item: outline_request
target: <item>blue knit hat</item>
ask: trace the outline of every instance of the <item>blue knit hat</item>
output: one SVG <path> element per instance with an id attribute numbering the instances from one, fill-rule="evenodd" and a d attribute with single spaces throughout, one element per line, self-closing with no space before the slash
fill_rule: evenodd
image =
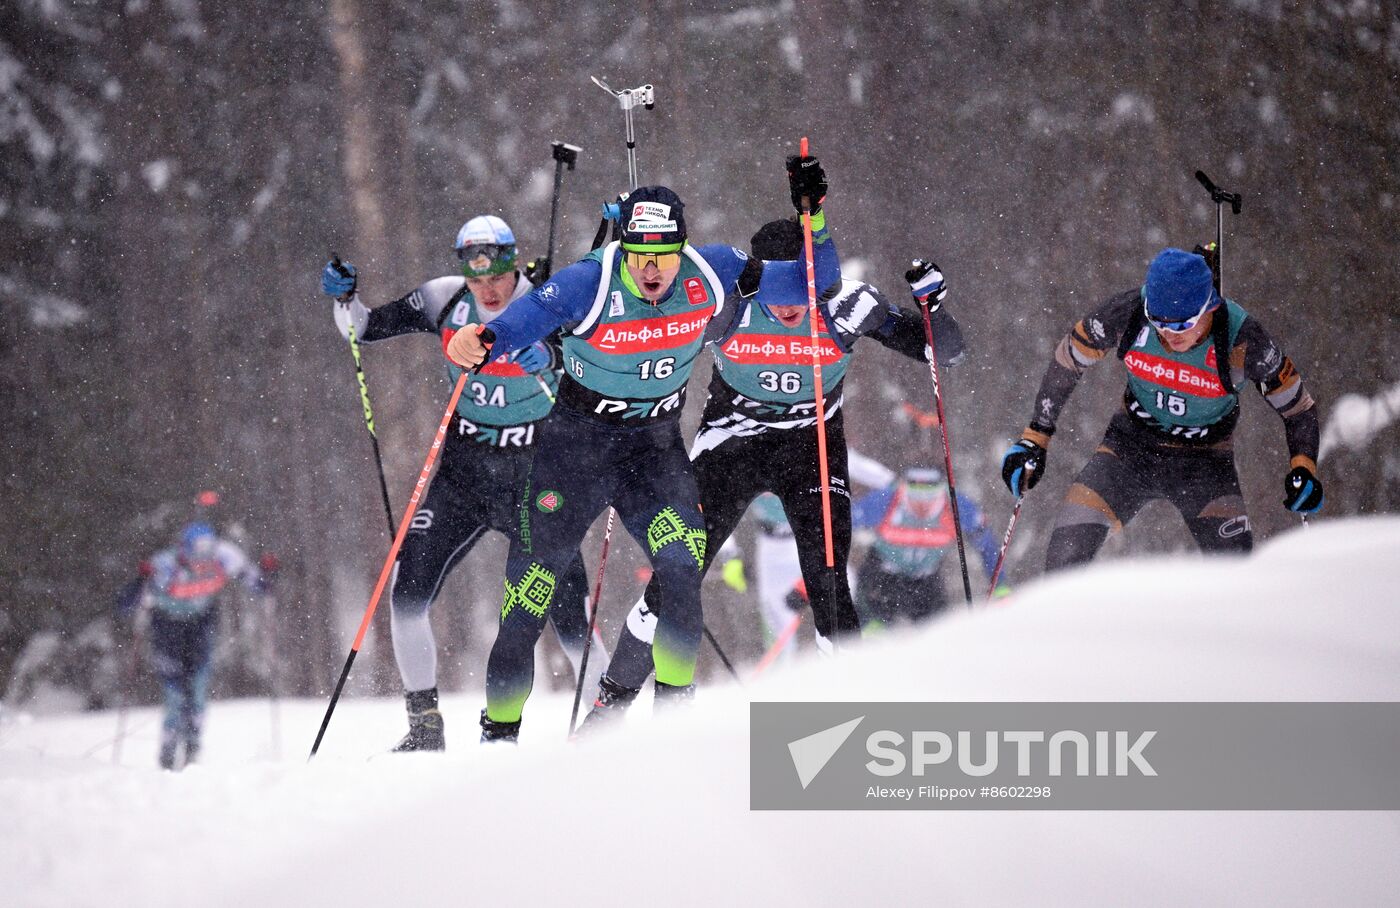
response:
<path id="1" fill-rule="evenodd" d="M 619 201 L 622 245 L 627 248 L 663 252 L 678 252 L 684 244 L 687 236 L 683 202 L 672 190 L 663 186 L 647 186 L 633 190 Z"/>
<path id="2" fill-rule="evenodd" d="M 1175 248 L 1167 248 L 1158 254 L 1149 265 L 1143 290 L 1149 316 L 1164 321 L 1184 321 L 1197 315 L 1205 308 L 1208 301 L 1213 305 L 1218 302 L 1214 290 L 1211 270 L 1202 256 Z"/>

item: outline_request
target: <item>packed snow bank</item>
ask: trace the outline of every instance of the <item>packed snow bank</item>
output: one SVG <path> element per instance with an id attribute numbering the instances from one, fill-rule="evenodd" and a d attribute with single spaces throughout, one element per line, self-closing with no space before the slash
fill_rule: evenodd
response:
<path id="1" fill-rule="evenodd" d="M 744 687 L 710 687 L 684 712 L 650 720 L 644 707 L 617 733 L 565 744 L 567 698 L 531 700 L 519 749 L 473 746 L 478 696 L 446 699 L 450 753 L 372 758 L 402 733 L 401 701 L 360 700 L 343 703 L 316 763 L 301 762 L 324 705 L 311 700 L 281 704 L 282 759 L 273 759 L 272 712 L 263 702 L 215 703 L 208 718 L 207 761 L 177 776 L 154 770 L 155 713 L 134 713 L 120 766 L 111 765 L 114 716 L 99 714 L 7 723 L 0 734 L 0 871 L 8 901 L 28 905 L 573 903 L 776 904 L 985 903 L 1292 904 L 1392 902 L 1400 879 L 1400 829 L 1393 814 L 1328 812 L 908 812 L 755 813 L 748 811 L 748 700 L 1400 700 L 1400 518 L 1325 523 L 1280 537 L 1243 562 L 1182 558 L 1112 562 L 1025 587 L 1006 603 L 869 643 L 835 661 L 805 660 Z"/>

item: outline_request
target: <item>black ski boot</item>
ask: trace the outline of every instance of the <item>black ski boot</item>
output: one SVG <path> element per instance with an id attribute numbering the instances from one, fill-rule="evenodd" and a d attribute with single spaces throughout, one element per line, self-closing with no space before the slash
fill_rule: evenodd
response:
<path id="1" fill-rule="evenodd" d="M 695 694 L 695 685 L 675 686 L 656 681 L 654 687 L 654 709 L 669 709 L 677 705 L 692 701 Z"/>
<path id="2" fill-rule="evenodd" d="M 438 689 L 434 688 L 406 693 L 409 732 L 391 751 L 398 753 L 408 752 L 445 751 L 444 720 L 438 708 Z"/>
<path id="3" fill-rule="evenodd" d="M 511 723 L 499 722 L 489 719 L 484 708 L 481 713 L 480 723 L 482 731 L 481 738 L 481 743 L 504 743 L 517 744 L 521 721 Z"/>
<path id="4" fill-rule="evenodd" d="M 184 735 L 184 755 L 183 766 L 187 767 L 197 761 L 201 749 L 202 729 L 202 716 L 191 716 L 187 717 Z"/>
<path id="5" fill-rule="evenodd" d="M 158 757 L 158 762 L 161 769 L 174 771 L 175 767 L 177 748 L 179 744 L 179 737 L 171 733 L 163 733 L 161 740 Z"/>
<path id="6" fill-rule="evenodd" d="M 640 690 L 626 687 L 614 681 L 605 674 L 600 678 L 599 689 L 591 709 L 580 724 L 578 730 L 579 734 L 595 731 L 603 727 L 614 725 L 621 721 L 638 694 Z"/>

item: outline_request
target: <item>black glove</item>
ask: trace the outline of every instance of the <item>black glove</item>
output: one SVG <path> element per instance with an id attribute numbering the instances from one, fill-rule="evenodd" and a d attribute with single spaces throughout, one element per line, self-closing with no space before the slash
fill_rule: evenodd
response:
<path id="1" fill-rule="evenodd" d="M 922 303 L 926 302 L 931 311 L 937 309 L 939 304 L 946 297 L 947 289 L 943 274 L 935 262 L 915 259 L 905 274 L 905 278 L 915 299 Z"/>
<path id="2" fill-rule="evenodd" d="M 537 287 L 549 280 L 552 272 L 552 264 L 549 257 L 542 256 L 527 263 L 524 267 L 524 274 L 533 286 Z"/>
<path id="3" fill-rule="evenodd" d="M 1323 486 L 1318 478 L 1307 466 L 1296 466 L 1284 477 L 1285 492 L 1284 505 L 1291 511 L 1306 514 L 1316 513 L 1322 507 L 1324 500 Z"/>
<path id="4" fill-rule="evenodd" d="M 822 168 L 818 160 L 811 156 L 789 156 L 786 160 L 786 168 L 788 176 L 792 203 L 799 213 L 808 210 L 813 214 L 818 212 L 829 188 Z M 804 205 L 804 198 L 808 201 L 809 209 Z"/>
<path id="5" fill-rule="evenodd" d="M 1019 497 L 1036 485 L 1044 471 L 1048 452 L 1044 448 L 1032 441 L 1023 438 L 1014 443 L 1004 454 L 1002 465 L 1002 478 L 1013 495 Z"/>

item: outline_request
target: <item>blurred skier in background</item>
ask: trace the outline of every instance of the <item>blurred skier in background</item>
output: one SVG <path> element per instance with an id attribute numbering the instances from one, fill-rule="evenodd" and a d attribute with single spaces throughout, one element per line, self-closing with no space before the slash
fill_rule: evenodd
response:
<path id="1" fill-rule="evenodd" d="M 1284 481 L 1284 507 L 1306 516 L 1323 507 L 1323 486 L 1317 475 L 1319 424 L 1315 404 L 1292 360 L 1280 350 L 1258 320 L 1233 301 L 1222 298 L 1208 257 L 1214 250 L 1199 247 L 1196 253 L 1168 247 L 1151 260 L 1143 286 L 1119 293 L 1079 320 L 1059 343 L 1037 393 L 1031 423 L 1003 457 L 1002 476 L 1014 496 L 1033 488 L 1044 474 L 1050 441 L 1061 412 L 1085 370 L 1114 351 L 1129 370 L 1122 407 L 1111 419 L 1101 444 L 1065 495 L 1047 548 L 1046 569 L 1052 571 L 1091 561 L 1110 532 L 1122 529 L 1149 501 L 1164 499 L 1178 510 L 1201 551 L 1244 554 L 1252 549 L 1252 533 L 1234 462 L 1232 435 L 1239 415 L 1240 387 L 1251 382 L 1283 419 L 1290 462 Z"/>
<path id="2" fill-rule="evenodd" d="M 716 551 L 728 539 L 746 509 L 763 491 L 775 494 L 790 524 L 821 647 L 830 648 L 830 637 L 860 631 L 847 574 L 851 535 L 848 460 L 844 431 L 842 382 L 856 341 L 865 335 L 916 361 L 927 363 L 929 355 L 922 314 L 892 304 L 871 284 L 842 279 L 824 290 L 817 306 L 823 320 L 817 331 L 823 375 L 832 532 L 835 573 L 832 583 L 826 582 L 824 520 L 820 482 L 814 370 L 806 287 L 764 289 L 738 300 L 737 320 L 715 345 L 715 363 L 702 423 L 691 449 L 711 551 Z M 647 646 L 656 625 L 660 591 L 655 577 L 629 616 L 586 723 L 594 725 L 627 709 L 652 669 Z M 964 353 L 963 337 L 955 319 L 939 304 L 948 291 L 937 265 L 918 261 L 905 275 L 915 300 L 929 300 L 931 325 L 945 366 L 959 361 Z M 776 262 L 796 261 L 804 246 L 803 231 L 798 221 L 789 217 L 764 224 L 751 238 L 751 254 L 757 259 Z M 827 189 L 823 181 L 813 197 L 819 204 Z"/>
<path id="3" fill-rule="evenodd" d="M 947 555 L 955 553 L 956 537 L 948 484 L 942 471 L 934 468 L 912 468 L 904 471 L 897 482 L 860 498 L 853 507 L 853 522 L 859 536 L 870 534 L 870 546 L 858 572 L 858 599 L 867 627 L 889 625 L 901 620 L 916 622 L 940 612 L 947 604 L 943 567 Z M 958 492 L 958 505 L 963 524 L 989 578 L 998 557 L 998 543 L 977 504 L 970 497 Z M 1005 595 L 1010 589 L 1000 583 L 996 595 Z"/>
<path id="4" fill-rule="evenodd" d="M 445 732 L 437 685 L 437 649 L 428 614 L 445 578 L 489 529 L 509 534 L 519 519 L 522 492 L 534 454 L 538 423 L 552 410 L 563 364 L 557 334 L 551 334 L 476 370 L 465 387 L 435 475 L 407 533 L 396 565 L 390 597 L 393 649 L 404 685 L 409 731 L 393 749 L 400 752 L 445 750 Z M 322 275 L 322 292 L 337 299 L 333 316 L 342 334 L 369 343 L 413 333 L 431 333 L 446 338 L 468 323 L 488 325 L 533 288 L 532 275 L 546 275 L 547 262 L 518 266 L 517 240 L 508 223 L 492 214 L 470 218 L 457 233 L 453 247 L 462 273 L 430 279 L 405 296 L 370 311 L 359 301 L 357 271 L 349 262 L 329 262 Z M 556 606 L 549 615 L 562 646 L 577 674 L 587 633 L 587 575 L 577 549 L 560 577 Z M 463 369 L 449 361 L 448 374 L 454 384 Z"/>
<path id="5" fill-rule="evenodd" d="M 159 752 L 159 765 L 167 770 L 180 766 L 195 762 L 200 749 L 202 726 L 212 672 L 212 659 L 219 618 L 217 596 L 231 580 L 239 580 L 256 595 L 266 592 L 273 576 L 251 563 L 240 546 L 219 537 L 210 525 L 197 521 L 184 527 L 177 546 L 162 550 L 140 565 L 144 581 L 138 626 L 147 621 L 153 667 L 163 686 L 165 709 Z M 275 558 L 265 555 L 265 564 L 275 568 Z"/>

